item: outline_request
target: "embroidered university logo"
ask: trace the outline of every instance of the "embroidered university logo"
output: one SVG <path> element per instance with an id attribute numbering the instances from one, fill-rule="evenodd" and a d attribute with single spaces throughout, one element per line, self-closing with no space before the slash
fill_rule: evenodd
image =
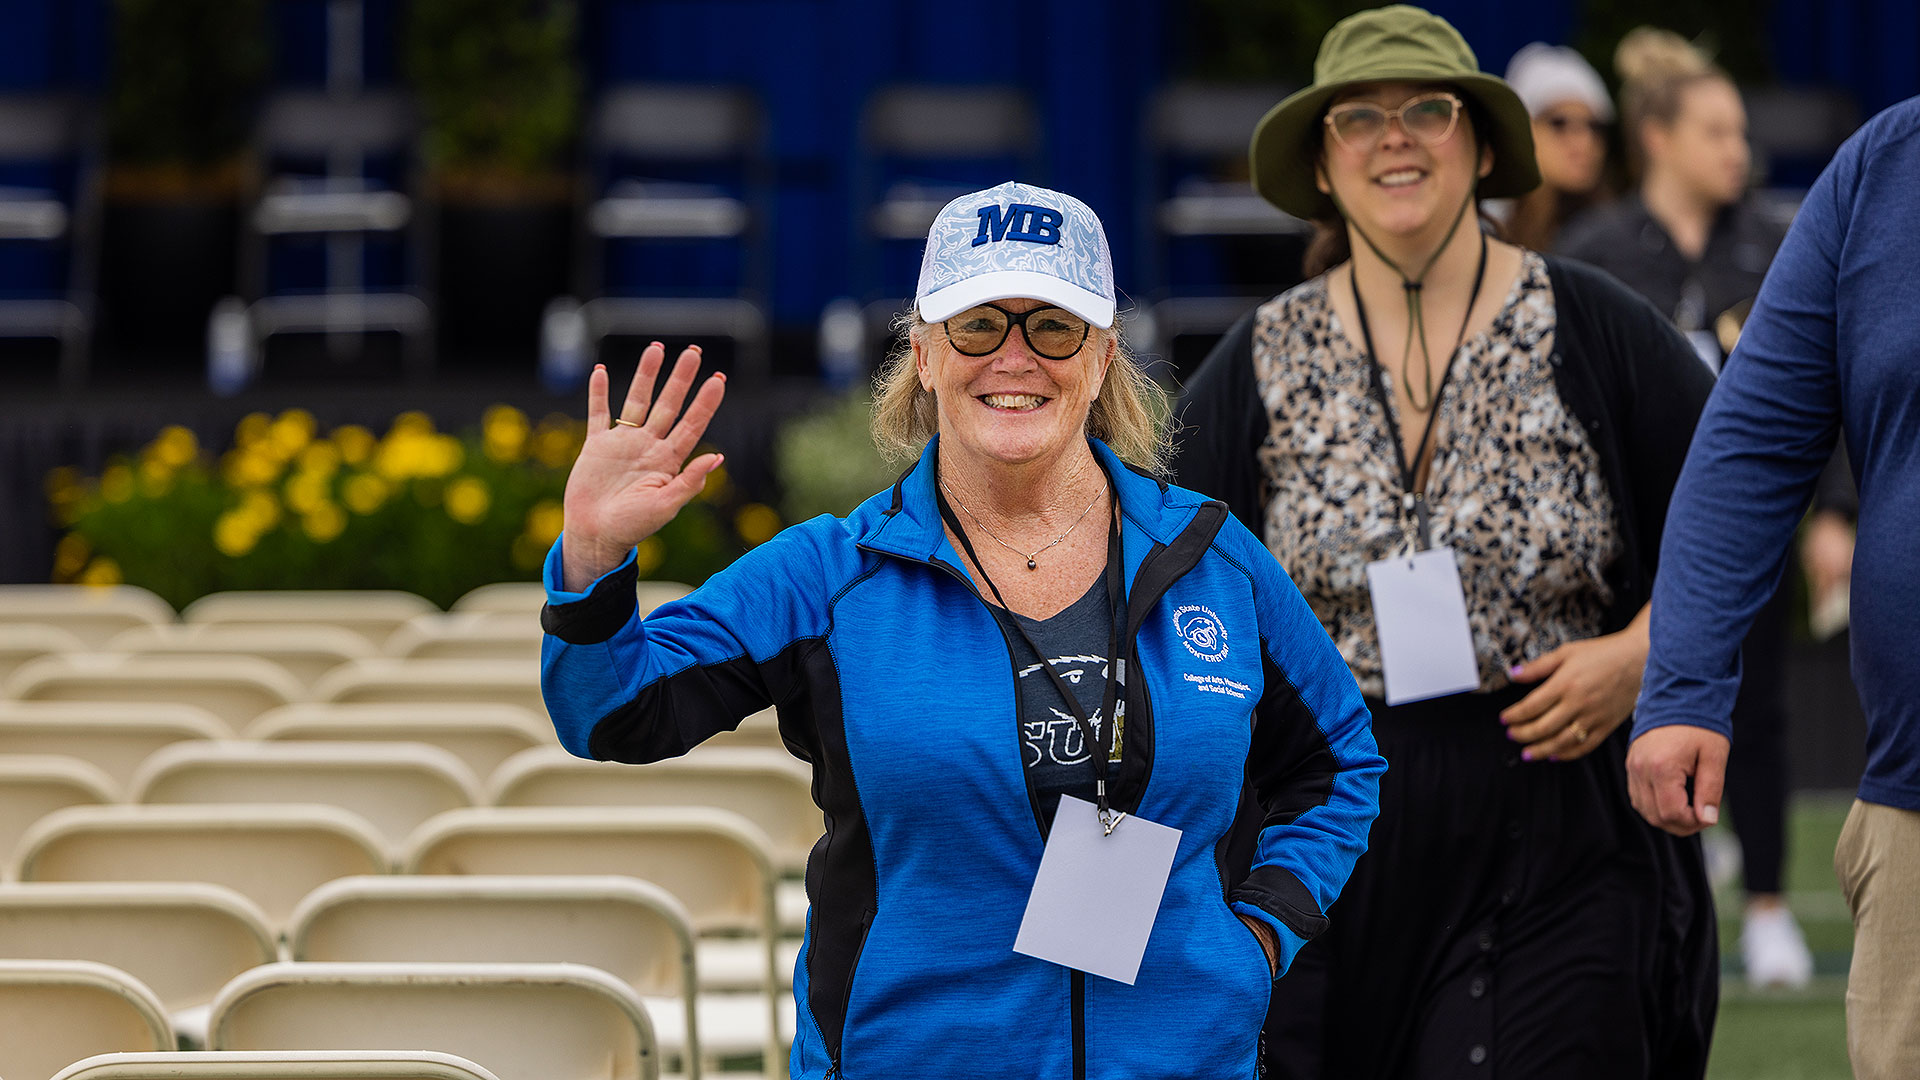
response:
<path id="1" fill-rule="evenodd" d="M 1228 653 L 1227 632 L 1215 613 L 1202 605 L 1186 605 L 1177 608 L 1172 615 L 1176 633 L 1189 652 L 1203 661 L 1216 662 L 1224 660 Z"/>
<path id="2" fill-rule="evenodd" d="M 974 247 L 1004 239 L 1054 245 L 1061 243 L 1061 229 L 1065 215 L 1057 209 L 1016 202 L 1003 208 L 997 205 L 978 207 L 979 231 L 970 244 Z"/>

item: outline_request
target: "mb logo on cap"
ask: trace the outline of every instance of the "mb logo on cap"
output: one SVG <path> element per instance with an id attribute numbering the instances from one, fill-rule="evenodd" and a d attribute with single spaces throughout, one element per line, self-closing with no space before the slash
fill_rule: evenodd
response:
<path id="1" fill-rule="evenodd" d="M 979 231 L 972 241 L 974 247 L 1004 239 L 1045 244 L 1059 244 L 1061 239 L 1060 228 L 1064 221 L 1064 214 L 1058 209 L 1016 202 L 1004 208 L 994 205 L 979 207 L 976 212 L 979 218 Z"/>

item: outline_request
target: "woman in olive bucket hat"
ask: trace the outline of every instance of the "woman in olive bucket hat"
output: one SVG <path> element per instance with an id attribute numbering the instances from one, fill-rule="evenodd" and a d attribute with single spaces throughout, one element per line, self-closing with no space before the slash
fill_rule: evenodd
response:
<path id="1" fill-rule="evenodd" d="M 1480 223 L 1478 198 L 1519 195 L 1538 182 L 1526 109 L 1444 20 L 1400 5 L 1348 17 L 1322 41 L 1313 85 L 1275 106 L 1253 133 L 1252 183 L 1268 201 L 1319 226 L 1306 281 L 1243 317 L 1191 379 L 1183 401 L 1178 483 L 1222 499 L 1265 540 L 1307 599 L 1367 696 L 1386 771 L 1369 849 L 1331 910 L 1300 912 L 1302 925 L 1327 924 L 1276 986 L 1265 1043 L 1268 1076 L 1352 1080 L 1469 1076 L 1611 1080 L 1702 1076 L 1717 1002 L 1716 928 L 1698 846 L 1648 827 L 1630 807 L 1624 778 L 1627 730 L 1647 651 L 1647 608 L 1665 508 L 1712 378 L 1659 313 L 1603 273 L 1501 242 Z"/>

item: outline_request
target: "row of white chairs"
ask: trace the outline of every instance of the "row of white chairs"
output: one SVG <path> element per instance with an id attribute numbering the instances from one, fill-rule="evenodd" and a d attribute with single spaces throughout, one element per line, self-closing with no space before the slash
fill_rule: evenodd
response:
<path id="1" fill-rule="evenodd" d="M 501 1080 L 495 1073 L 465 1058 L 431 1051 L 294 1051 L 232 1052 L 163 1051 L 159 1052 L 118 1052 L 94 1055 L 61 1070 L 53 1080 Z"/>

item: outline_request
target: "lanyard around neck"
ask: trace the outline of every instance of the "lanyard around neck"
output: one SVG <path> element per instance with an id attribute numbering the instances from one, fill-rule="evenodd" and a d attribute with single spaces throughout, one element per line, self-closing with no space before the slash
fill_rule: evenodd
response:
<path id="1" fill-rule="evenodd" d="M 1109 519 L 1107 560 L 1104 573 L 1109 598 L 1111 622 L 1107 652 L 1109 672 L 1103 691 L 1101 716 L 1105 718 L 1104 735 L 1095 731 L 1091 720 L 1073 692 L 1018 617 L 1010 609 L 978 557 L 969 538 L 936 481 L 935 493 L 941 518 L 953 534 L 1017 632 L 1022 636 L 1064 701 L 1091 752 L 1096 782 L 1096 804 L 1103 827 L 1109 834 L 1120 818 L 1111 812 L 1107 786 L 1109 763 L 1118 726 L 1118 708 L 1125 683 L 1125 659 L 1118 656 L 1121 627 L 1125 625 L 1127 608 L 1122 573 L 1123 548 L 1120 535 L 1117 491 L 1113 493 Z"/>

